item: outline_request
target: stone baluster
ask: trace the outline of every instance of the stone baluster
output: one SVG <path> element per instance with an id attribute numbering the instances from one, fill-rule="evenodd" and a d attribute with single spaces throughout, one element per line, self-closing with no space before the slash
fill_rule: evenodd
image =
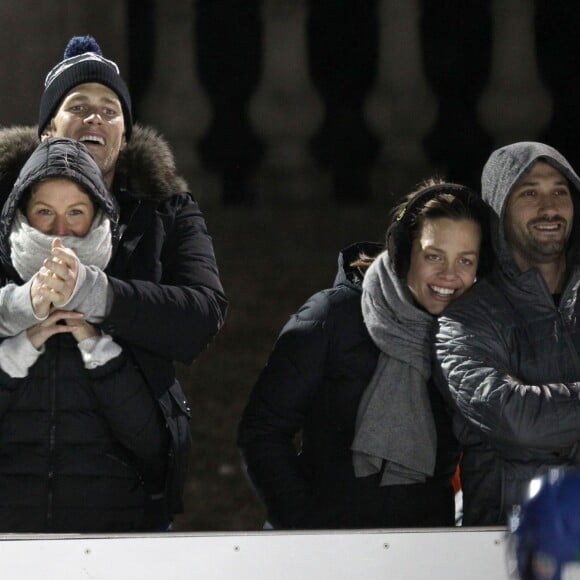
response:
<path id="1" fill-rule="evenodd" d="M 376 12 L 376 0 L 309 0 L 310 11 L 307 24 L 310 68 L 314 85 L 322 97 L 325 107 L 324 121 L 311 141 L 312 152 L 318 164 L 330 172 L 333 182 L 334 200 L 347 203 L 360 203 L 371 199 L 370 171 L 378 153 L 379 145 L 377 137 L 371 132 L 366 122 L 363 105 L 375 79 L 378 51 L 378 38 Z"/>
<path id="2" fill-rule="evenodd" d="M 539 72 L 552 99 L 552 115 L 540 136 L 541 140 L 559 149 L 568 159 L 577 171 L 580 171 L 580 119 L 578 115 L 578 96 L 580 89 L 580 60 L 578 56 L 578 29 L 580 25 L 580 5 L 576 2 L 537 0 L 535 4 L 535 28 L 536 48 Z"/>
<path id="3" fill-rule="evenodd" d="M 226 204 L 245 205 L 253 204 L 256 198 L 255 177 L 256 171 L 262 160 L 264 145 L 249 122 L 248 109 L 250 99 L 258 85 L 261 69 L 261 42 L 262 26 L 259 0 L 197 0 L 196 5 L 196 46 L 200 79 L 213 108 L 212 122 L 200 141 L 200 152 L 205 166 L 218 173 L 222 184 L 222 199 Z"/>
<path id="4" fill-rule="evenodd" d="M 311 203 L 330 197 L 330 184 L 316 167 L 308 149 L 308 140 L 322 121 L 322 106 L 309 80 L 307 64 L 306 39 L 306 0 L 264 0 L 262 5 L 264 28 L 263 50 L 264 64 L 261 82 L 250 104 L 250 117 L 255 128 L 266 144 L 266 154 L 264 162 L 259 171 L 257 185 L 260 201 L 264 203 Z"/>
<path id="5" fill-rule="evenodd" d="M 478 188 L 482 166 L 490 152 L 492 141 L 489 135 L 481 126 L 478 115 L 478 101 L 488 79 L 491 53 L 492 21 L 488 0 L 471 0 L 467 2 L 449 2 L 445 0 L 421 0 L 422 11 L 420 25 L 424 71 L 429 84 L 437 99 L 438 107 L 436 121 L 424 140 L 426 154 L 441 176 Z"/>
<path id="6" fill-rule="evenodd" d="M 195 198 L 205 205 L 219 200 L 219 182 L 204 170 L 196 150 L 199 140 L 210 123 L 210 109 L 196 74 L 194 55 L 195 40 L 193 36 L 195 15 L 191 3 L 180 0 L 154 0 L 154 14 L 155 30 L 153 64 L 148 87 L 139 105 L 139 117 L 141 122 L 152 126 L 167 139 L 174 153 L 179 172 L 187 178 Z M 148 38 L 143 38 L 141 42 L 147 42 Z"/>
<path id="7" fill-rule="evenodd" d="M 373 196 L 382 203 L 392 201 L 411 189 L 419 181 L 429 176 L 431 168 L 422 149 L 422 139 L 435 119 L 435 101 L 422 73 L 419 31 L 419 0 L 409 0 L 402 2 L 395 0 L 381 0 L 379 10 L 380 35 L 378 76 L 376 84 L 369 98 L 366 110 L 370 126 L 382 141 L 382 148 L 373 172 Z"/>
<path id="8" fill-rule="evenodd" d="M 539 77 L 535 55 L 534 30 L 533 21 L 534 15 L 532 3 L 527 0 L 495 0 L 491 3 L 493 12 L 494 28 L 493 51 L 490 81 L 482 97 L 480 105 L 480 113 L 483 125 L 493 136 L 497 147 L 516 141 L 537 139 L 548 122 L 551 110 L 550 98 Z M 550 42 L 557 40 L 550 37 Z"/>
<path id="9" fill-rule="evenodd" d="M 127 32 L 129 53 L 128 58 L 128 74 L 124 75 L 127 81 L 131 95 L 133 118 L 135 122 L 141 122 L 141 103 L 151 85 L 153 78 L 156 41 L 155 0 L 127 0 Z"/>

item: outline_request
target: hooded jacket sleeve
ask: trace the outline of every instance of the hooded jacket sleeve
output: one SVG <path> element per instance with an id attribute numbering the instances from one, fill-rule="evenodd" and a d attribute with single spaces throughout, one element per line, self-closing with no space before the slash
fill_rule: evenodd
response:
<path id="1" fill-rule="evenodd" d="M 435 340 L 436 361 L 434 372 L 435 379 L 443 394 L 471 429 L 498 447 L 525 447 L 548 450 L 554 450 L 575 445 L 580 439 L 580 383 L 560 383 L 530 384 L 510 371 L 510 353 L 517 352 L 516 346 L 509 343 L 509 335 L 494 318 L 471 302 L 468 307 L 451 308 L 440 318 Z"/>
<path id="2" fill-rule="evenodd" d="M 129 343 L 169 359 L 189 364 L 209 343 L 223 324 L 227 303 L 220 280 L 212 243 L 202 214 L 196 202 L 186 195 L 174 196 L 154 212 L 153 223 L 142 226 L 148 229 L 142 236 L 134 253 L 120 269 L 113 268 L 109 277 L 109 289 L 112 299 L 111 307 L 101 326 L 108 333 Z M 120 261 L 125 259 L 123 252 L 129 251 L 122 247 Z"/>
<path id="3" fill-rule="evenodd" d="M 275 528 L 295 528 L 308 527 L 306 520 L 311 509 L 311 490 L 294 443 L 295 436 L 304 425 L 311 408 L 311 402 L 323 380 L 330 337 L 327 321 L 329 304 L 324 292 L 315 295 L 296 313 L 284 327 L 264 368 L 253 390 L 240 422 L 238 433 L 238 442 L 248 474 L 258 494 L 267 507 L 269 521 Z"/>

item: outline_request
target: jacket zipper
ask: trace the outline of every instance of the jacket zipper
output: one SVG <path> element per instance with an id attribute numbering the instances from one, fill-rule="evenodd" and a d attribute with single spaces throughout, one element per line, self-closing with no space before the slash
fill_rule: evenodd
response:
<path id="1" fill-rule="evenodd" d="M 57 396 L 56 389 L 56 362 L 55 357 L 50 357 L 49 362 L 49 403 L 50 407 L 49 436 L 49 455 L 47 481 L 47 510 L 46 515 L 47 529 L 52 531 L 53 523 L 53 511 L 54 489 L 55 467 L 56 431 L 56 400 Z"/>

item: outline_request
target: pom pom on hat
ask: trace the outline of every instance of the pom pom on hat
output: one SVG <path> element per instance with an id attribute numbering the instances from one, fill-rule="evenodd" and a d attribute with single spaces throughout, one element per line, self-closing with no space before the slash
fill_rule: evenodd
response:
<path id="1" fill-rule="evenodd" d="M 40 136 L 57 111 L 64 98 L 75 87 L 81 84 L 94 82 L 106 86 L 116 93 L 121 103 L 125 126 L 125 136 L 128 141 L 132 131 L 132 118 L 130 94 L 116 63 L 103 57 L 101 48 L 93 37 L 88 36 L 76 36 L 70 39 L 64 52 L 64 60 L 54 66 L 48 74 L 45 81 L 45 89 L 41 99 L 39 115 L 38 134 Z"/>
<path id="2" fill-rule="evenodd" d="M 92 36 L 86 35 L 88 36 L 75 36 L 69 41 L 65 49 L 64 56 L 64 60 L 88 52 L 92 52 L 102 57 L 102 51 L 96 40 Z"/>

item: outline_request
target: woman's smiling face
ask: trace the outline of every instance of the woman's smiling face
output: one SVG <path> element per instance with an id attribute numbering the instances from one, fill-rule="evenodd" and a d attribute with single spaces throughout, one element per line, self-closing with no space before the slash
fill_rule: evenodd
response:
<path id="1" fill-rule="evenodd" d="M 409 268 L 407 275 L 407 284 L 417 303 L 425 310 L 433 315 L 440 315 L 447 305 L 460 296 L 474 284 L 477 270 L 481 238 L 480 226 L 471 219 L 434 218 L 424 220 L 418 236 L 413 240 Z"/>

